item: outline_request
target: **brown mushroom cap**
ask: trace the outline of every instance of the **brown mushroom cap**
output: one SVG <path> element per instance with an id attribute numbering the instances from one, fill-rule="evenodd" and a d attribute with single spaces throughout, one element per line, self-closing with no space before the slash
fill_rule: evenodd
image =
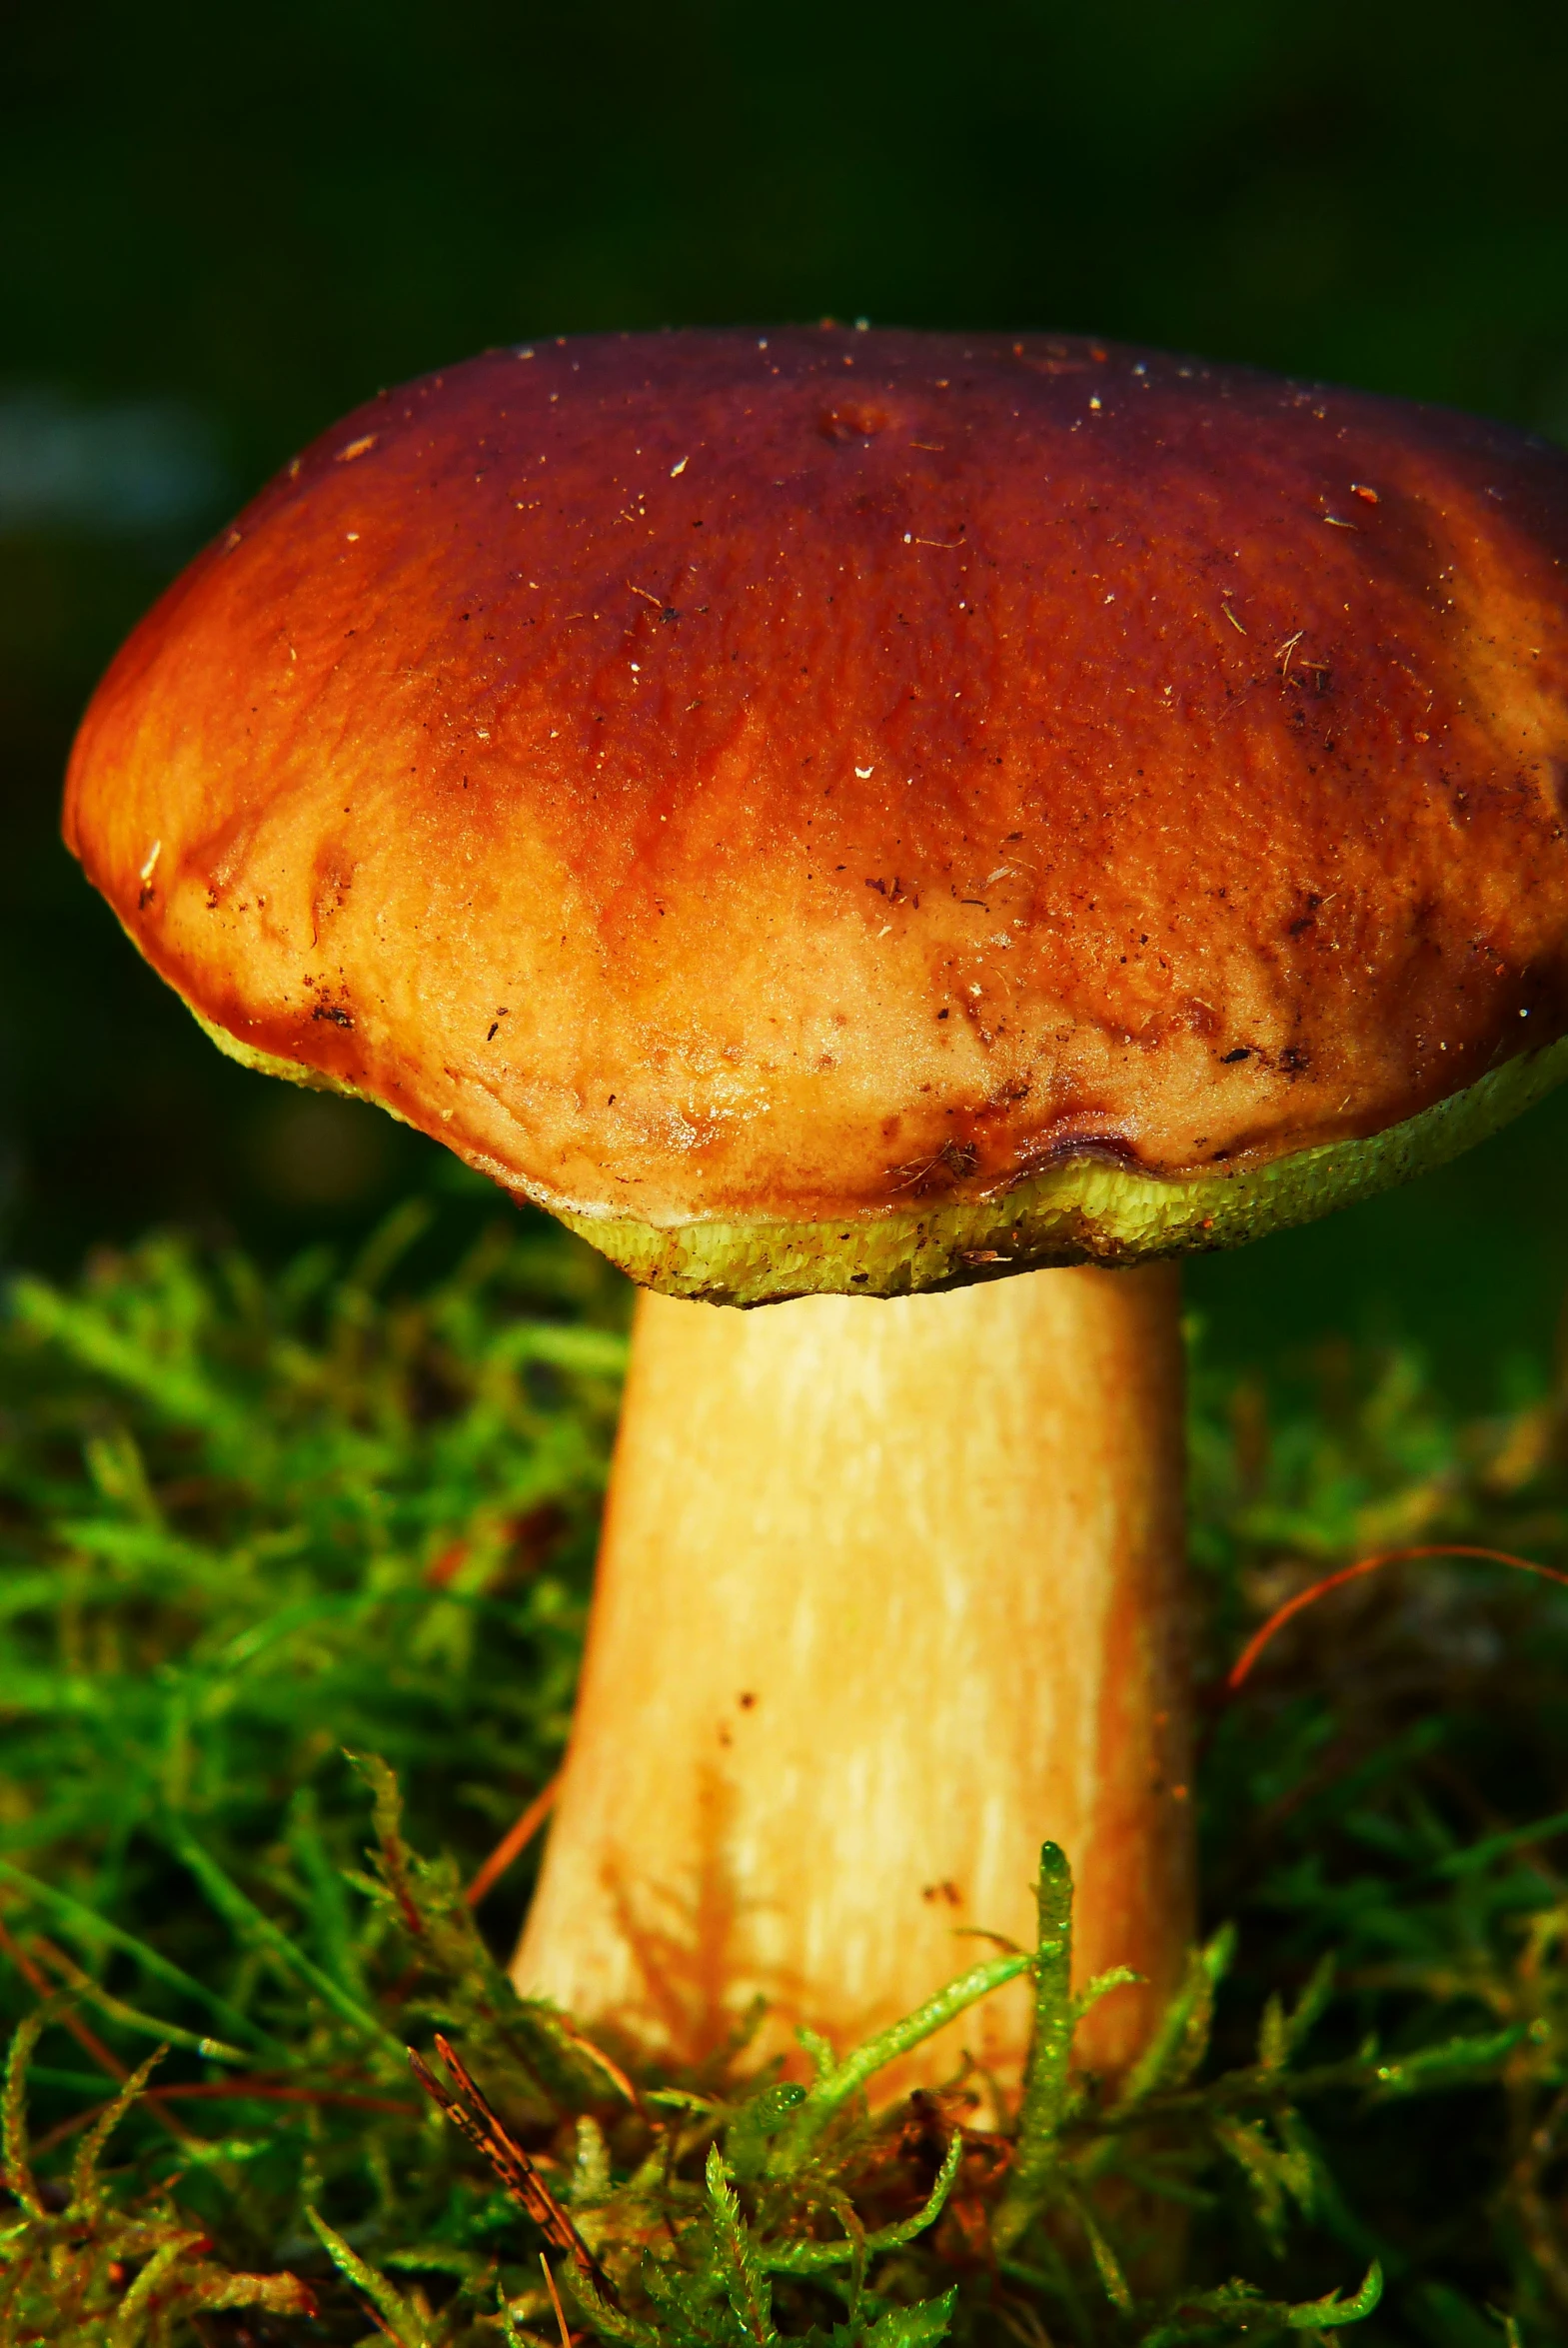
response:
<path id="1" fill-rule="evenodd" d="M 240 1058 L 375 1099 L 666 1285 L 722 1295 L 934 1284 L 1023 1262 L 1134 1254 L 1249 1235 L 1454 1148 L 1555 1078 L 1568 1025 L 1568 460 L 1538 442 L 1451 414 L 1086 342 L 826 330 L 584 340 L 492 354 L 367 405 L 286 470 L 170 591 L 121 652 L 85 718 L 69 777 L 66 837 L 142 952 Z"/>

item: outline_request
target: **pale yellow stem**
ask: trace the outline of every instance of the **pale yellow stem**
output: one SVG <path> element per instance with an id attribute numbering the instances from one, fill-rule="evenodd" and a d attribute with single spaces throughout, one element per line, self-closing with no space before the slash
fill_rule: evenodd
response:
<path id="1" fill-rule="evenodd" d="M 634 2049 L 690 2061 L 720 2046 L 759 1993 L 771 2012 L 754 2054 L 785 2048 L 802 2020 L 845 2049 L 991 1951 L 955 1926 L 1033 1941 L 1032 1885 L 1042 1838 L 1062 1842 L 1078 1875 L 1077 1976 L 1129 1962 L 1149 1987 L 1112 1993 L 1081 2028 L 1079 2056 L 1101 2068 L 1125 2063 L 1175 1976 L 1192 1921 L 1182 1519 L 1181 1371 L 1174 1272 L 1046 1270 L 952 1292 L 888 1301 L 816 1297 L 746 1313 L 648 1294 L 640 1301 L 578 1712 L 538 1895 L 515 1965 L 520 1989 L 550 1996 Z M 882 2082 L 881 2093 L 949 2076 L 967 2049 L 1005 2087 L 1020 2074 L 1029 2000 L 1021 1982 L 962 2018 Z"/>

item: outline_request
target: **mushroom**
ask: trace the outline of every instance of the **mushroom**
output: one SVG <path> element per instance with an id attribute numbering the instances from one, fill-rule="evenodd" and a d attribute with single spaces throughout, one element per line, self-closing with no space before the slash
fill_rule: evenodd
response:
<path id="1" fill-rule="evenodd" d="M 1136 1967 L 1081 2028 L 1082 2059 L 1111 2071 L 1133 2055 L 1177 1972 L 1192 1919 L 1176 1254 L 1248 1240 L 1420 1172 L 1499 1126 L 1567 1072 L 1568 462 L 1537 442 L 1452 415 L 1094 343 L 824 331 L 587 339 L 498 352 L 376 400 L 295 461 L 170 591 L 114 663 L 84 721 L 69 777 L 65 836 L 137 945 L 226 1052 L 257 1070 L 376 1101 L 599 1245 L 643 1284 L 578 1713 L 542 1879 L 515 1977 L 661 2060 L 709 2054 L 766 1997 L 759 2058 L 804 2022 L 842 2043 L 927 1997 L 986 1933 L 1027 1939 L 1036 1849 L 1054 1836 L 1077 1869 L 1079 1968 Z M 898 2084 L 947 2075 L 966 2048 L 1003 2087 L 1019 2075 L 1028 2017 L 1018 1984 L 909 2057 Z"/>

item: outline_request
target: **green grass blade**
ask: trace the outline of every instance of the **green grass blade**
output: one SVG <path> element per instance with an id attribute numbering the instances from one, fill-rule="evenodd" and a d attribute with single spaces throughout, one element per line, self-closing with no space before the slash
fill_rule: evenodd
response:
<path id="1" fill-rule="evenodd" d="M 226 2000 L 143 1941 L 71 1895 L 0 1858 L 0 1881 L 8 1882 L 54 1914 L 66 1930 L 87 1943 L 118 1949 L 136 1959 L 151 1976 L 199 2003 L 222 2020 L 227 2029 L 276 2061 L 288 2061 L 287 2049 Z M 202 2040 L 198 2052 L 218 2042 Z"/>
<path id="2" fill-rule="evenodd" d="M 955 1978 L 922 2005 L 857 2048 L 816 2081 L 778 2140 L 768 2173 L 777 2176 L 790 2173 L 805 2156 L 828 2121 L 861 2086 L 883 2068 L 939 2030 L 974 2003 L 1033 1967 L 1033 1954 L 1021 1953 L 990 1960 Z"/>
<path id="3" fill-rule="evenodd" d="M 169 1814 L 162 1823 L 162 1832 L 170 1847 L 197 1878 L 210 1901 L 242 1938 L 265 1950 L 355 2031 L 394 2052 L 401 2073 L 405 2061 L 403 2046 L 362 2003 L 294 1945 L 284 1932 L 235 1885 L 178 1818 Z"/>
<path id="4" fill-rule="evenodd" d="M 1035 1959 L 1036 1997 L 1015 2154 L 1003 2200 L 993 2222 L 993 2238 L 999 2250 L 1011 2249 L 1042 2203 L 1057 2157 L 1057 2142 L 1067 2102 L 1072 2038 L 1076 2015 L 1071 1990 L 1073 1884 L 1068 1860 L 1058 1844 L 1042 1844 L 1036 1887 L 1038 1943 Z"/>
<path id="5" fill-rule="evenodd" d="M 1522 1846 L 1555 1839 L 1568 1833 L 1568 1808 L 1529 1824 L 1490 1835 L 1437 1861 L 1428 1871 L 1433 1878 L 1453 1878 L 1482 1871 L 1496 1858 Z"/>
<path id="6" fill-rule="evenodd" d="M 291 1806 L 288 1825 L 289 1848 L 299 1865 L 309 1895 L 311 1924 L 315 1943 L 333 1978 L 358 2003 L 363 2004 L 366 1992 L 343 1873 L 332 1862 L 321 1835 L 314 1787 L 303 1787 Z"/>
<path id="7" fill-rule="evenodd" d="M 129 2031 L 171 2045 L 176 2045 L 210 2060 L 244 2066 L 255 2060 L 250 2053 L 221 2041 L 185 2029 L 162 2018 L 146 2014 L 113 1995 L 75 1965 L 70 1965 L 65 1977 L 70 1995 L 90 2004 L 107 2017 Z"/>

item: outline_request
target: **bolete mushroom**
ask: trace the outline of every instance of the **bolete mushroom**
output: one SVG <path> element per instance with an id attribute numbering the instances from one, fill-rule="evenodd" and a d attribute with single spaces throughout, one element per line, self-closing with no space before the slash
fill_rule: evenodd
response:
<path id="1" fill-rule="evenodd" d="M 1528 1105 L 1568 1070 L 1568 462 L 1539 443 L 1452 415 L 1088 342 L 827 331 L 581 340 L 498 352 L 376 400 L 289 467 L 168 593 L 116 661 L 85 719 L 69 777 L 66 837 L 136 943 L 226 1052 L 259 1070 L 376 1101 L 599 1245 L 643 1284 L 577 1727 L 518 1978 L 654 2054 L 700 2056 L 765 1994 L 770 2046 L 802 2020 L 842 2042 L 917 2002 L 966 1959 L 955 1926 L 1027 1939 L 1036 1848 L 1054 1835 L 1077 1867 L 1080 1967 L 1139 1969 L 1084 2025 L 1086 2060 L 1124 2063 L 1172 1979 L 1191 1920 L 1175 1253 L 1248 1240 L 1435 1165 Z M 1027 2009 L 1021 1987 L 964 2019 L 960 2037 L 1003 2083 L 1019 2070 Z M 902 2074 L 937 2077 L 960 2052 L 949 2032 Z"/>

